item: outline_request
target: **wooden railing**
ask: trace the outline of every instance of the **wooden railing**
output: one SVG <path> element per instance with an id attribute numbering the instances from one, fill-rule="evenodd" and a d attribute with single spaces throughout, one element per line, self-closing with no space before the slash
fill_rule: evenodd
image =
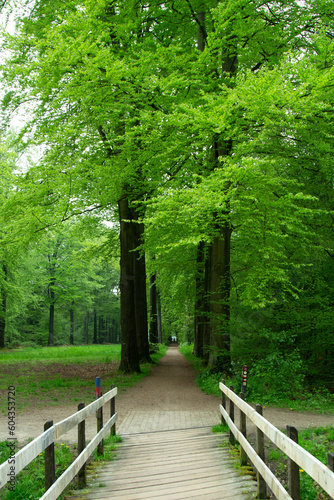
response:
<path id="1" fill-rule="evenodd" d="M 108 433 L 115 434 L 115 426 L 117 419 L 117 414 L 115 411 L 115 397 L 118 389 L 114 387 L 107 393 L 86 407 L 82 404 L 78 406 L 82 408 L 74 414 L 58 423 L 53 425 L 52 421 L 46 424 L 47 429 L 44 432 L 15 454 L 15 474 L 17 474 L 41 453 L 45 450 L 45 467 L 46 475 L 45 480 L 46 492 L 39 500 L 56 500 L 66 487 L 77 474 L 81 477 L 81 482 L 79 476 L 79 482 L 83 488 L 85 481 L 85 465 L 88 459 L 95 449 L 99 446 L 101 451 L 101 444 Z M 60 477 L 56 481 L 54 477 L 54 441 L 72 429 L 75 425 L 79 427 L 78 451 L 79 455 Z M 97 419 L 97 433 L 87 446 L 85 442 L 85 433 L 84 429 L 85 419 L 96 412 Z M 0 490 L 10 479 L 10 465 L 8 461 L 0 465 Z M 110 400 L 110 418 L 103 427 L 103 415 L 102 408 Z"/>
<path id="2" fill-rule="evenodd" d="M 300 468 L 304 471 L 322 487 L 324 491 L 328 494 L 330 499 L 334 499 L 334 472 L 296 443 L 298 434 L 294 427 L 287 426 L 287 436 L 283 433 L 262 416 L 262 407 L 257 404 L 255 410 L 244 401 L 244 395 L 237 396 L 232 387 L 228 388 L 223 381 L 219 385 L 222 395 L 222 403 L 220 407 L 223 422 L 229 426 L 230 434 L 230 443 L 234 444 L 236 439 L 240 445 L 241 462 L 244 466 L 249 458 L 257 472 L 258 486 L 258 498 L 263 499 L 267 498 L 266 484 L 278 500 L 300 500 L 299 474 Z M 287 491 L 264 462 L 264 435 L 280 449 L 288 458 L 289 491 Z M 246 416 L 256 425 L 256 452 L 247 439 L 246 429 Z M 234 424 L 234 409 L 236 405 L 240 412 L 240 429 Z M 330 453 L 328 456 L 329 466 L 333 468 L 334 454 Z M 229 399 L 229 414 L 226 410 L 226 403 Z"/>

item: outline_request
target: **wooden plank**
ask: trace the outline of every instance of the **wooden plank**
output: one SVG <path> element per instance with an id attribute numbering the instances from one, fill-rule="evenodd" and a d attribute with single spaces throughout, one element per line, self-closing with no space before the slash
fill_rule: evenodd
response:
<path id="1" fill-rule="evenodd" d="M 189 463 L 195 462 L 198 458 L 197 456 L 193 457 L 189 460 L 187 459 L 187 455 L 183 455 L 182 458 L 177 460 L 174 456 L 168 457 L 164 457 L 161 451 L 159 463 L 164 466 L 175 463 L 177 464 L 181 464 L 186 461 Z M 122 458 L 116 458 L 115 461 L 120 461 L 127 460 L 128 467 L 135 468 L 133 467 L 139 468 L 146 469 L 153 466 L 157 463 L 157 459 L 153 460 L 148 457 L 145 460 L 145 464 L 130 460 L 128 460 L 126 456 Z M 207 453 L 202 455 L 202 460 L 208 460 L 212 457 L 212 453 Z M 213 452 L 218 457 L 220 452 L 217 450 Z M 226 453 L 224 457 L 227 457 Z"/>
<path id="2" fill-rule="evenodd" d="M 233 392 L 229 390 L 226 386 L 220 383 L 219 387 L 248 417 L 258 428 L 262 430 L 267 437 L 281 450 L 321 486 L 330 496 L 334 496 L 334 473 L 327 467 L 303 448 L 288 437 L 259 414 L 251 407 Z M 222 404 L 220 408 L 222 412 Z"/>
<path id="3" fill-rule="evenodd" d="M 242 476 L 233 466 L 230 462 L 230 455 L 223 449 L 218 447 L 225 437 L 214 435 L 207 432 L 206 436 L 208 443 L 205 442 L 205 436 L 201 433 L 201 438 L 197 441 L 192 430 L 188 433 L 190 445 L 187 442 L 187 433 L 162 434 L 156 443 L 152 444 L 150 435 L 141 436 L 139 447 L 137 436 L 127 437 L 118 449 L 117 458 L 97 473 L 96 481 L 106 485 L 100 488 L 96 488 L 87 495 L 82 495 L 82 499 L 93 500 L 107 500 L 111 499 L 126 500 L 139 500 L 178 499 L 182 500 L 200 498 L 206 499 L 241 500 L 255 496 L 256 483 L 248 476 Z M 179 434 L 182 438 L 182 445 L 179 445 Z"/>
<path id="4" fill-rule="evenodd" d="M 200 490 L 203 493 L 208 492 L 213 489 L 220 492 L 219 498 L 231 500 L 236 493 L 240 493 L 246 490 L 248 491 L 252 491 L 251 487 L 242 479 L 239 482 L 233 481 L 224 484 L 215 482 L 209 482 L 201 480 L 197 482 L 174 484 L 167 484 L 163 487 L 154 487 L 138 489 L 118 490 L 103 488 L 96 490 L 85 498 L 94 500 L 111 499 L 116 499 L 129 500 L 127 499 L 143 500 L 163 498 L 171 499 L 172 498 L 184 499 L 188 495 L 195 499 L 197 494 Z M 242 499 L 245 500 L 245 495 Z"/>
<path id="5" fill-rule="evenodd" d="M 160 469 L 156 471 L 155 469 L 151 470 L 147 470 L 147 474 L 139 474 L 134 477 L 131 473 L 127 474 L 120 474 L 115 468 L 111 468 L 108 470 L 102 469 L 99 473 L 99 479 L 103 478 L 107 479 L 112 477 L 113 485 L 117 483 L 118 484 L 128 483 L 130 478 L 132 485 L 136 483 L 144 483 L 148 477 L 153 478 L 158 481 L 160 480 L 164 480 L 166 476 L 176 478 L 174 479 L 183 478 L 194 478 L 194 469 L 185 467 L 181 470 L 177 469 L 171 470 Z M 240 477 L 240 473 L 231 468 L 224 470 L 222 463 L 211 463 L 206 467 L 199 467 L 195 469 L 196 473 L 196 478 L 201 477 L 213 477 L 218 475 L 221 478 L 236 477 Z"/>
<path id="6" fill-rule="evenodd" d="M 131 482 L 131 484 L 141 483 L 145 483 L 148 477 L 158 480 L 167 476 L 170 478 L 188 477 L 189 474 L 192 478 L 196 473 L 196 477 L 205 477 L 211 475 L 218 474 L 220 478 L 237 475 L 234 469 L 222 471 L 222 465 L 212 465 L 212 464 L 205 467 L 192 468 L 190 473 L 188 467 L 186 466 L 182 468 L 172 469 L 155 469 L 150 473 L 144 476 L 142 472 L 140 474 L 120 473 L 114 470 L 108 470 L 102 469 L 99 473 L 99 481 L 109 480 L 112 477 L 113 484 L 119 484 Z"/>
<path id="7" fill-rule="evenodd" d="M 87 460 L 94 450 L 99 442 L 105 437 L 117 420 L 117 412 L 106 424 L 99 433 L 95 435 L 95 436 L 80 455 L 76 459 L 66 470 L 40 499 L 41 500 L 56 500 L 62 492 L 74 477 L 79 471 L 83 465 Z"/>
<path id="8" fill-rule="evenodd" d="M 189 451 L 183 447 L 178 447 L 175 449 L 172 445 L 167 448 L 163 448 L 167 451 L 165 452 L 170 451 L 173 456 L 177 455 L 180 457 L 183 455 L 189 455 Z M 141 457 L 145 460 L 145 454 L 150 453 L 152 458 L 155 456 L 159 456 L 160 452 L 159 451 L 159 447 L 158 445 L 157 449 L 153 449 L 137 450 L 138 456 L 138 458 Z M 209 452 L 216 449 L 214 446 L 208 447 L 200 446 L 196 447 L 192 446 L 189 446 L 189 449 L 194 453 L 200 452 L 205 450 Z M 125 456 L 125 453 L 122 453 L 119 458 Z M 133 450 L 132 454 L 132 458 L 135 452 Z M 132 459 L 136 460 L 136 458 Z"/>

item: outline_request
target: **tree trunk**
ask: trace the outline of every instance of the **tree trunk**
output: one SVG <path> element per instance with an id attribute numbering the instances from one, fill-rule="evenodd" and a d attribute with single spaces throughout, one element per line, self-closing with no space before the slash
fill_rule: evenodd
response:
<path id="1" fill-rule="evenodd" d="M 89 320 L 89 311 L 87 308 L 86 313 L 84 327 L 84 340 L 85 344 L 88 344 L 88 338 Z"/>
<path id="2" fill-rule="evenodd" d="M 211 260 L 212 250 L 210 245 L 206 250 L 204 258 L 204 285 L 203 308 L 203 316 L 202 320 L 203 334 L 203 359 L 207 364 L 209 360 L 210 348 L 211 331 L 210 318 L 210 297 L 211 275 Z"/>
<path id="3" fill-rule="evenodd" d="M 120 370 L 124 372 L 140 372 L 139 359 L 137 345 L 135 307 L 135 277 L 134 262 L 135 234 L 134 224 L 132 221 L 131 212 L 129 206 L 129 199 L 124 195 L 118 202 L 120 222 L 120 250 L 121 254 L 120 263 L 120 291 L 121 313 L 121 359 Z"/>
<path id="4" fill-rule="evenodd" d="M 211 295 L 210 299 L 211 325 L 211 350 L 209 360 L 209 366 L 214 367 L 219 371 L 230 371 L 231 367 L 230 340 L 229 326 L 230 316 L 230 245 L 231 231 L 228 221 L 216 225 L 216 233 L 213 240 L 212 247 L 211 274 Z"/>
<path id="5" fill-rule="evenodd" d="M 5 264 L 3 264 L 2 267 L 4 275 L 4 285 L 1 290 L 0 312 L 0 348 L 4 348 L 5 346 L 5 337 L 6 323 L 7 301 L 7 292 L 5 286 L 7 279 L 7 268 Z"/>
<path id="6" fill-rule="evenodd" d="M 48 346 L 53 346 L 54 342 L 54 313 L 55 309 L 54 298 L 54 293 L 52 290 L 50 294 L 51 301 L 49 309 L 49 331 L 48 342 Z"/>
<path id="7" fill-rule="evenodd" d="M 152 362 L 149 352 L 148 328 L 147 309 L 146 278 L 146 271 L 145 254 L 140 252 L 138 249 L 133 253 L 134 259 L 135 281 L 135 308 L 136 332 L 139 361 L 146 362 Z M 143 243 L 144 224 L 138 222 L 134 224 L 135 234 L 135 246 L 136 248 Z M 134 218 L 138 221 L 138 214 L 134 211 Z"/>
<path id="8" fill-rule="evenodd" d="M 97 315 L 96 310 L 94 307 L 93 318 L 94 323 L 93 338 L 93 344 L 97 344 L 98 342 L 97 325 Z"/>
<path id="9" fill-rule="evenodd" d="M 158 342 L 161 343 L 163 342 L 162 321 L 162 317 L 161 302 L 161 298 L 158 288 L 157 291 L 157 320 L 158 338 Z"/>
<path id="10" fill-rule="evenodd" d="M 51 346 L 54 344 L 54 323 L 55 301 L 55 293 L 54 288 L 56 281 L 56 279 L 54 275 L 52 275 L 50 281 L 49 288 L 48 293 L 49 291 L 49 298 L 50 302 L 49 311 L 49 328 L 48 345 Z"/>
<path id="11" fill-rule="evenodd" d="M 73 345 L 74 343 L 74 308 L 73 310 L 74 301 L 72 301 L 72 306 L 70 310 L 70 344 Z"/>
<path id="12" fill-rule="evenodd" d="M 52 255 L 48 255 L 49 267 L 50 279 L 48 289 L 48 293 L 50 302 L 49 313 L 49 330 L 48 345 L 51 346 L 54 344 L 54 317 L 56 297 L 55 291 L 56 279 L 56 264 L 58 253 L 60 247 L 62 242 L 62 238 L 58 237 L 57 241 L 56 241 L 54 253 Z"/>
<path id="13" fill-rule="evenodd" d="M 98 343 L 101 344 L 103 343 L 104 337 L 104 323 L 103 316 L 99 316 L 98 327 Z"/>
<path id="14" fill-rule="evenodd" d="M 194 318 L 194 354 L 198 357 L 203 358 L 203 341 L 204 299 L 205 290 L 204 289 L 204 260 L 205 256 L 204 254 L 205 246 L 204 242 L 200 242 L 198 246 L 197 252 L 196 267 L 196 290 Z"/>
<path id="15" fill-rule="evenodd" d="M 157 298 L 156 279 L 156 275 L 154 274 L 150 276 L 150 343 L 158 343 L 158 332 L 157 311 Z"/>

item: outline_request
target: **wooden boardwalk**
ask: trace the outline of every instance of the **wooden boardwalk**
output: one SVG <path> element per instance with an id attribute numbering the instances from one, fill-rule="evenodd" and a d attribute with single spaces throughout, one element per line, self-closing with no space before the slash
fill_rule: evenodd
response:
<path id="1" fill-rule="evenodd" d="M 220 446 L 228 436 L 213 434 L 210 427 L 202 428 L 187 429 L 126 435 L 118 448 L 115 460 L 106 464 L 98 471 L 92 488 L 82 494 L 77 492 L 75 498 L 88 500 L 104 500 L 108 499 L 131 500 L 159 499 L 178 500 L 195 499 L 216 500 L 221 499 L 232 500 L 243 500 L 255 498 L 256 484 L 249 476 L 243 476 L 235 466 L 226 448 Z"/>

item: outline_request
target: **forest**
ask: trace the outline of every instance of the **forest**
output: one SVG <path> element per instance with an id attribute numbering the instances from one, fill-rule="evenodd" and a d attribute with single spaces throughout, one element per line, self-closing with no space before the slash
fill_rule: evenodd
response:
<path id="1" fill-rule="evenodd" d="M 0 348 L 22 345 L 121 342 L 121 371 L 140 371 L 140 362 L 150 360 L 151 345 L 176 336 L 179 342 L 194 343 L 194 353 L 212 373 L 228 374 L 240 372 L 243 365 L 266 386 L 277 380 L 295 394 L 303 387 L 334 391 L 334 316 L 333 155 L 334 119 L 334 8 L 331 0 L 165 0 L 2 0 L 0 10 L 2 30 L 0 184 Z"/>

